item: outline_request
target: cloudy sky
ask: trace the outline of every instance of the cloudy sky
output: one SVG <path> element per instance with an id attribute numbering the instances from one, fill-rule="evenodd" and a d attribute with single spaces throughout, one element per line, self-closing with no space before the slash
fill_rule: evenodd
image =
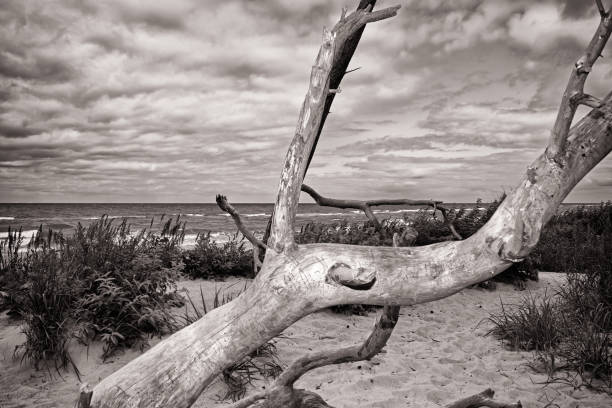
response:
<path id="1" fill-rule="evenodd" d="M 0 0 L 0 202 L 213 202 L 215 193 L 226 193 L 233 202 L 273 202 L 283 159 L 292 134 L 324 26 L 332 27 L 344 5 L 354 8 L 357 2 L 346 0 L 166 0 Z M 378 7 L 402 4 L 398 17 L 368 26 L 350 67 L 363 67 L 347 76 L 334 103 L 306 181 L 325 195 L 348 198 L 405 197 L 459 201 L 488 200 L 513 187 L 522 171 L 543 151 L 571 66 L 583 50 L 599 22 L 594 1 L 585 0 L 400 0 L 379 2 Z M 612 199 L 612 157 L 608 157 L 579 184 L 567 201 L 596 201 Z M 589 76 L 587 92 L 603 97 L 612 86 L 612 63 L 604 57 Z"/>

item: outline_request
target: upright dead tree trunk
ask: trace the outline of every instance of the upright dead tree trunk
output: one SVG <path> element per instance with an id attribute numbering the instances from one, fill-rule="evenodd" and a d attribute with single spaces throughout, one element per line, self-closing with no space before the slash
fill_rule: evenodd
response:
<path id="1" fill-rule="evenodd" d="M 579 60 L 572 74 L 579 79 L 568 84 L 569 98 L 563 98 L 560 110 L 563 122 L 544 154 L 535 160 L 486 225 L 468 239 L 441 243 L 420 247 L 369 247 L 335 244 L 296 245 L 294 238 L 294 225 L 302 183 L 322 124 L 328 95 L 336 91 L 331 85 L 331 74 L 350 37 L 368 23 L 388 18 L 396 14 L 398 7 L 373 12 L 367 7 L 342 18 L 331 31 L 325 31 L 322 45 L 312 70 L 309 89 L 300 113 L 295 135 L 290 145 L 282 172 L 265 259 L 259 274 L 250 287 L 234 301 L 212 311 L 196 322 L 171 336 L 94 386 L 83 400 L 93 407 L 189 407 L 222 370 L 245 356 L 302 317 L 319 309 L 338 304 L 355 303 L 386 305 L 408 305 L 436 300 L 450 295 L 469 285 L 488 279 L 526 257 L 538 241 L 542 228 L 575 185 L 612 150 L 612 94 L 601 101 L 579 95 L 587 75 L 609 36 L 611 29 L 610 13 L 600 7 L 601 23 L 584 56 Z M 575 109 L 568 104 L 588 103 L 595 108 L 569 131 Z"/>

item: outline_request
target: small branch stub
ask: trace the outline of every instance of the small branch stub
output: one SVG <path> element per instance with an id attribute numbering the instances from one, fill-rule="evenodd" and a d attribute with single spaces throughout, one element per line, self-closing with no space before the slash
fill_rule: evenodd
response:
<path id="1" fill-rule="evenodd" d="M 605 9 L 603 4 L 601 0 L 595 0 L 601 17 L 604 18 L 606 18 L 608 14 Z"/>
<path id="2" fill-rule="evenodd" d="M 577 105 L 583 105 L 588 106 L 592 108 L 600 108 L 602 105 L 602 101 L 598 98 L 594 97 L 594 96 L 582 93 L 581 93 L 574 95 L 572 98 L 572 103 L 573 103 Z"/>

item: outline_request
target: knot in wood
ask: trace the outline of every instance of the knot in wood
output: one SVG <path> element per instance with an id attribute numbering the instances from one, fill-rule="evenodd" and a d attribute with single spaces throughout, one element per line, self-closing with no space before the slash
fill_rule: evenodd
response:
<path id="1" fill-rule="evenodd" d="M 376 280 L 376 273 L 372 270 L 367 270 L 361 267 L 355 268 L 341 262 L 337 262 L 332 265 L 327 272 L 326 281 L 328 283 L 336 283 L 355 290 L 368 290 L 373 286 Z"/>

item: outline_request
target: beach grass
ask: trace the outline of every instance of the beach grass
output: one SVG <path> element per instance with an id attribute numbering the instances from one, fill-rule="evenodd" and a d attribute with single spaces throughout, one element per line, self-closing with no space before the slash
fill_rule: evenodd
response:
<path id="1" fill-rule="evenodd" d="M 155 233 L 145 230 L 133 231 L 127 221 L 116 222 L 104 216 L 87 226 L 78 226 L 71 236 L 40 228 L 27 246 L 19 230 L 10 231 L 7 239 L 0 243 L 0 309 L 9 311 L 14 318 L 20 319 L 26 339 L 18 351 L 23 359 L 38 367 L 42 364 L 57 371 L 69 367 L 77 370 L 68 351 L 70 342 L 75 340 L 87 344 L 96 340 L 103 343 L 103 359 L 125 348 L 145 348 L 151 336 L 162 336 L 202 317 L 208 310 L 198 310 L 191 298 L 184 299 L 176 289 L 177 279 L 184 277 L 219 280 L 232 276 L 252 276 L 252 250 L 238 235 L 223 244 L 214 243 L 210 234 L 200 234 L 192 250 L 181 249 L 186 224 L 179 219 L 161 219 L 163 226 Z M 544 229 L 540 243 L 524 262 L 516 265 L 497 279 L 523 282 L 527 279 L 537 279 L 537 270 L 557 270 L 567 272 L 568 282 L 556 293 L 537 299 L 527 296 L 517 306 L 502 305 L 502 313 L 491 317 L 495 334 L 514 348 L 535 351 L 540 360 L 545 361 L 552 379 L 565 369 L 578 373 L 583 382 L 610 381 L 610 345 L 612 290 L 612 204 L 608 202 L 594 207 L 579 207 L 556 215 Z M 414 216 L 383 221 L 384 234 L 380 234 L 370 222 L 308 223 L 297 235 L 298 243 L 333 242 L 361 245 L 391 245 L 391 237 L 409 224 L 419 232 L 415 245 L 423 245 L 448 239 L 450 232 L 444 222 L 429 211 L 422 210 Z M 256 374 L 261 377 L 277 373 L 281 368 L 274 360 L 274 344 L 256 350 L 250 361 L 242 361 L 223 374 L 229 387 L 226 398 L 238 398 Z M 490 204 L 478 204 L 475 210 L 456 210 L 450 214 L 459 233 L 467 238 L 488 220 L 504 197 Z M 351 305 L 335 307 L 335 312 L 367 314 L 371 309 Z M 232 299 L 216 292 L 212 304 L 216 307 Z M 191 304 L 191 314 L 178 315 L 175 308 Z"/>

